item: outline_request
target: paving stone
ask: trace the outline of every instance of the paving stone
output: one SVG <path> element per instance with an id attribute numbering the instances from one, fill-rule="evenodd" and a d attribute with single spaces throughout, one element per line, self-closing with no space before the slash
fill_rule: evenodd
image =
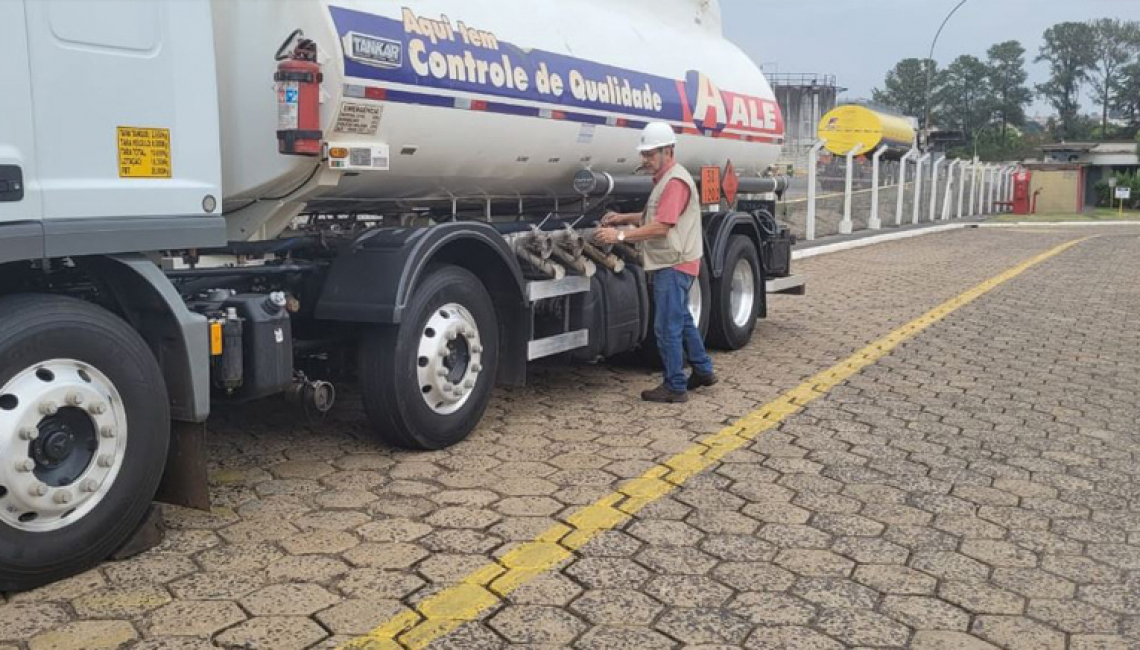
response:
<path id="1" fill-rule="evenodd" d="M 348 571 L 336 584 L 337 590 L 352 598 L 403 599 L 424 586 L 425 580 L 414 574 L 400 571 L 366 568 L 355 568 Z"/>
<path id="2" fill-rule="evenodd" d="M 678 647 L 676 643 L 667 637 L 651 630 L 636 628 L 597 626 L 591 628 L 574 643 L 574 648 L 581 650 L 668 650 Z"/>
<path id="3" fill-rule="evenodd" d="M 967 540 L 962 543 L 961 553 L 994 567 L 1017 567 L 1029 568 L 1037 566 L 1037 558 L 1035 554 L 1008 542 L 986 539 L 988 540 Z"/>
<path id="4" fill-rule="evenodd" d="M 1069 649 L 1072 650 L 1127 650 L 1131 647 L 1128 640 L 1118 635 L 1071 635 Z"/>
<path id="5" fill-rule="evenodd" d="M 859 515 L 849 514 L 834 514 L 825 513 L 814 516 L 811 521 L 812 526 L 819 529 L 837 536 L 852 536 L 873 537 L 878 535 L 885 529 L 885 525 L 879 522 Z"/>
<path id="6" fill-rule="evenodd" d="M 308 618 L 289 616 L 265 616 L 251 619 L 220 634 L 217 638 L 217 643 L 223 647 L 238 647 L 250 650 L 303 650 L 329 636 L 325 630 Z"/>
<path id="7" fill-rule="evenodd" d="M 303 531 L 335 531 L 339 532 L 348 531 L 361 526 L 373 520 L 362 512 L 338 510 L 313 512 L 297 518 L 293 522 L 297 528 Z"/>
<path id="8" fill-rule="evenodd" d="M 187 636 L 210 635 L 246 620 L 246 616 L 236 603 L 228 601 L 176 601 L 163 607 L 148 616 L 147 636 Z"/>
<path id="9" fill-rule="evenodd" d="M 380 599 L 366 599 L 354 598 L 339 603 L 315 614 L 314 618 L 329 631 L 338 635 L 353 635 L 358 636 L 367 634 L 380 624 L 410 609 L 398 600 Z"/>
<path id="10" fill-rule="evenodd" d="M 944 630 L 965 632 L 969 628 L 970 614 L 950 604 L 935 598 L 920 596 L 891 596 L 884 598 L 878 611 L 912 628 L 926 630 Z"/>
<path id="11" fill-rule="evenodd" d="M 172 636 L 160 636 L 147 638 L 131 648 L 131 650 L 215 650 L 215 646 L 208 637 Z"/>
<path id="12" fill-rule="evenodd" d="M 461 582 L 469 575 L 493 563 L 488 557 L 480 555 L 441 553 L 434 553 L 419 564 L 417 568 L 418 572 L 430 582 L 437 584 L 453 584 Z"/>
<path id="13" fill-rule="evenodd" d="M 1067 580 L 1037 569 L 1019 569 L 1002 568 L 994 570 L 993 581 L 997 585 L 1018 593 L 1028 598 L 1041 599 L 1060 599 L 1071 598 L 1075 592 L 1075 585 Z"/>
<path id="14" fill-rule="evenodd" d="M 743 591 L 761 589 L 771 591 L 783 591 L 789 588 L 796 580 L 796 576 L 792 573 L 773 564 L 760 562 L 739 563 L 735 562 L 725 562 L 715 568 L 712 575 L 720 582 L 735 589 Z"/>
<path id="15" fill-rule="evenodd" d="M 261 570 L 284 556 L 277 548 L 269 544 L 233 544 L 212 549 L 203 552 L 197 556 L 198 563 L 207 571 L 230 572 L 239 572 Z"/>
<path id="16" fill-rule="evenodd" d="M 890 646 L 904 646 L 911 633 L 906 627 L 886 617 L 871 611 L 858 609 L 826 609 L 820 612 L 815 624 L 818 629 L 842 642 L 855 645 Z"/>
<path id="17" fill-rule="evenodd" d="M 237 600 L 263 586 L 268 581 L 264 573 L 258 572 L 221 573 L 216 572 L 200 572 L 170 583 L 170 590 L 177 598 L 187 600 Z"/>
<path id="18" fill-rule="evenodd" d="M 34 590 L 18 593 L 9 594 L 9 602 L 24 603 L 64 602 L 73 600 L 93 591 L 105 585 L 106 581 L 100 572 L 96 570 L 91 570 Z"/>
<path id="19" fill-rule="evenodd" d="M 920 630 L 914 636 L 909 647 L 915 650 L 999 650 L 998 647 L 966 633 L 959 632 Z"/>
<path id="20" fill-rule="evenodd" d="M 355 532 L 366 541 L 381 543 L 408 543 L 413 542 L 432 532 L 432 527 L 426 524 L 405 519 L 396 518 L 370 523 L 357 528 Z"/>
<path id="21" fill-rule="evenodd" d="M 861 565 L 855 571 L 852 579 L 885 594 L 907 594 L 918 595 L 935 593 L 936 578 L 905 566 L 890 565 Z"/>
<path id="22" fill-rule="evenodd" d="M 281 540 L 297 533 L 298 529 L 289 522 L 275 519 L 263 519 L 259 518 L 243 521 L 223 529 L 219 531 L 219 535 L 230 543 L 246 543 L 269 542 Z"/>
<path id="23" fill-rule="evenodd" d="M 989 566 L 959 553 L 944 551 L 936 551 L 930 552 L 920 551 L 913 554 L 910 561 L 910 567 L 944 580 L 971 581 L 983 581 L 987 579 L 991 571 Z"/>
<path id="24" fill-rule="evenodd" d="M 665 575 L 654 578 L 646 588 L 646 593 L 662 603 L 681 608 L 716 608 L 724 604 L 732 595 L 732 590 L 709 577 L 703 576 L 683 576 Z"/>
<path id="25" fill-rule="evenodd" d="M 710 535 L 699 544 L 701 549 L 722 560 L 741 562 L 767 562 L 773 560 L 778 552 L 778 548 L 772 544 L 748 535 L 724 535 Z"/>
<path id="26" fill-rule="evenodd" d="M 848 579 L 830 578 L 800 578 L 789 591 L 809 602 L 825 608 L 873 609 L 879 601 L 879 594 L 875 591 Z"/>
<path id="27" fill-rule="evenodd" d="M 630 535 L 648 544 L 656 546 L 692 546 L 697 544 L 703 536 L 702 532 L 681 521 L 670 521 L 641 519 L 632 523 L 627 530 Z"/>
<path id="28" fill-rule="evenodd" d="M 842 650 L 846 647 L 837 641 L 807 627 L 797 626 L 782 626 L 778 627 L 758 627 L 748 638 L 744 647 L 750 650 Z"/>
<path id="29" fill-rule="evenodd" d="M 253 593 L 241 600 L 240 604 L 253 616 L 285 617 L 290 616 L 306 616 L 339 602 L 340 598 L 330 593 L 320 586 L 312 583 L 288 583 L 268 586 Z"/>
<path id="30" fill-rule="evenodd" d="M 406 569 L 429 555 L 427 551 L 418 545 L 402 543 L 381 544 L 363 543 L 340 555 L 353 566 L 383 569 Z"/>
<path id="31" fill-rule="evenodd" d="M 188 558 L 169 555 L 160 555 L 151 553 L 132 558 L 128 561 L 105 565 L 102 569 L 109 582 L 119 584 L 140 583 L 164 584 L 199 570 L 194 562 Z"/>
<path id="32" fill-rule="evenodd" d="M 763 592 L 746 592 L 735 597 L 725 608 L 729 611 L 746 619 L 755 625 L 808 625 L 815 616 L 815 607 L 803 600 L 783 593 Z"/>
<path id="33" fill-rule="evenodd" d="M 511 643 L 567 645 L 586 629 L 586 625 L 579 619 L 573 615 L 557 608 L 533 606 L 518 606 L 512 605 L 504 608 L 490 619 L 487 624 Z"/>
<path id="34" fill-rule="evenodd" d="M 1027 618 L 1019 617 L 987 616 L 978 616 L 973 622 L 971 632 L 1003 648 L 1014 650 L 1065 650 L 1065 636 L 1059 631 Z"/>
<path id="35" fill-rule="evenodd" d="M 636 588 L 646 582 L 650 576 L 649 571 L 628 559 L 599 557 L 595 558 L 588 557 L 577 560 L 565 570 L 566 574 L 588 588 L 597 589 L 611 589 Z"/>
<path id="36" fill-rule="evenodd" d="M 9 603 L 0 606 L 0 639 L 18 641 L 23 641 L 41 632 L 55 627 L 67 621 L 70 617 L 66 610 L 56 604 L 38 603 Z"/>
<path id="37" fill-rule="evenodd" d="M 29 650 L 117 650 L 125 647 L 137 638 L 137 633 L 128 621 L 77 621 L 33 637 L 28 643 Z"/>
<path id="38" fill-rule="evenodd" d="M 73 601 L 72 605 L 77 615 L 81 618 L 133 619 L 171 602 L 171 595 L 161 586 L 142 583 L 106 587 L 87 594 Z"/>
<path id="39" fill-rule="evenodd" d="M 571 604 L 571 609 L 588 622 L 595 625 L 648 626 L 663 608 L 661 604 L 639 591 L 626 589 L 602 589 L 588 591 Z"/>
<path id="40" fill-rule="evenodd" d="M 349 572 L 350 568 L 346 563 L 335 557 L 325 556 L 306 556 L 302 557 L 290 556 L 281 559 L 267 567 L 265 574 L 270 582 L 327 582 Z"/>
<path id="41" fill-rule="evenodd" d="M 670 608 L 663 613 L 654 625 L 657 630 L 688 645 L 723 643 L 737 645 L 742 644 L 752 628 L 747 621 L 720 610 Z"/>
<path id="42" fill-rule="evenodd" d="M 944 581 L 939 588 L 939 596 L 945 600 L 973 613 L 980 614 L 1018 615 L 1024 613 L 1025 599 L 1015 593 L 984 583 L 949 581 Z"/>
<path id="43" fill-rule="evenodd" d="M 910 554 L 909 550 L 904 547 L 894 544 L 882 538 L 860 537 L 841 537 L 836 539 L 832 546 L 832 550 L 861 564 L 901 564 L 906 562 Z"/>
<path id="44" fill-rule="evenodd" d="M 830 576 L 839 577 L 845 577 L 850 575 L 856 564 L 848 559 L 829 551 L 798 549 L 787 549 L 780 552 L 773 563 L 801 576 L 826 577 Z"/>
<path id="45" fill-rule="evenodd" d="M 1049 600 L 1031 599 L 1028 606 L 1027 615 L 1037 620 L 1045 622 L 1062 631 L 1072 634 L 1114 634 L 1120 629 L 1118 617 L 1088 604 L 1070 600 Z"/>
<path id="46" fill-rule="evenodd" d="M 563 607 L 567 605 L 581 594 L 583 589 L 574 582 L 560 573 L 554 572 L 547 572 L 540 575 L 511 592 L 507 597 L 509 602 L 519 605 L 545 605 Z"/>
<path id="47" fill-rule="evenodd" d="M 658 573 L 667 574 L 682 574 L 699 575 L 707 573 L 717 564 L 717 559 L 695 548 L 689 547 L 661 547 L 654 546 L 645 549 L 636 556 L 635 560 L 644 566 Z"/>

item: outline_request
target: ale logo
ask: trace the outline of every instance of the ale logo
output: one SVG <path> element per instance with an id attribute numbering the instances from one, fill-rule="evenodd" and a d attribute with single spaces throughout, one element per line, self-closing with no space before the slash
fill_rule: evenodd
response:
<path id="1" fill-rule="evenodd" d="M 719 132 L 727 126 L 728 120 L 727 110 L 723 95 L 719 89 L 706 74 L 697 71 L 690 71 L 686 78 L 687 104 L 692 107 L 692 120 L 695 126 L 699 129 L 708 131 Z"/>
<path id="2" fill-rule="evenodd" d="M 344 50 L 349 58 L 365 65 L 382 68 L 401 68 L 403 60 L 403 46 L 402 42 L 349 31 L 344 37 Z"/>

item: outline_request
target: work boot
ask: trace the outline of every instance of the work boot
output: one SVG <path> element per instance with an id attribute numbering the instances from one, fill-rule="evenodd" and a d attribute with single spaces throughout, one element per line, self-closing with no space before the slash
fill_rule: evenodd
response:
<path id="1" fill-rule="evenodd" d="M 688 390 L 694 390 L 703 387 L 710 387 L 716 385 L 719 380 L 715 374 L 716 373 L 703 374 L 693 371 L 689 378 L 688 377 L 687 386 Z"/>
<path id="2" fill-rule="evenodd" d="M 676 392 L 671 390 L 663 384 L 651 390 L 642 391 L 641 397 L 645 401 L 663 403 L 683 403 L 688 401 L 688 394 L 685 392 Z"/>

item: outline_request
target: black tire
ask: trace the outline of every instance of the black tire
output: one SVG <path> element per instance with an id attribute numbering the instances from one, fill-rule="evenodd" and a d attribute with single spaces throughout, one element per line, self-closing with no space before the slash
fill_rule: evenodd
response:
<path id="1" fill-rule="evenodd" d="M 725 256 L 724 271 L 721 278 L 712 281 L 712 310 L 708 339 L 711 346 L 722 350 L 737 350 L 746 346 L 750 341 L 754 331 L 761 304 L 763 290 L 760 261 L 755 246 L 751 240 L 741 235 L 735 235 L 730 238 Z M 739 325 L 734 321 L 731 304 L 733 274 L 738 264 L 743 261 L 751 267 L 753 283 L 753 301 L 750 315 L 743 324 Z"/>
<path id="2" fill-rule="evenodd" d="M 712 292 L 710 280 L 711 275 L 704 260 L 702 259 L 698 281 L 694 286 L 699 287 L 702 296 L 698 329 L 705 340 L 708 336 L 710 324 L 710 317 L 712 306 Z M 651 285 L 649 289 L 650 302 L 648 336 L 636 353 L 640 361 L 655 368 L 660 368 L 662 364 L 654 333 L 655 308 L 653 304 L 653 290 Z"/>
<path id="3" fill-rule="evenodd" d="M 25 369 L 53 359 L 75 359 L 96 368 L 112 382 L 120 394 L 126 415 L 128 435 L 121 469 L 101 501 L 85 515 L 63 527 L 49 532 L 31 532 L 0 523 L 0 591 L 23 591 L 73 575 L 93 566 L 119 548 L 136 530 L 151 503 L 165 466 L 170 434 L 169 404 L 163 375 L 150 349 L 134 329 L 116 316 L 92 304 L 65 297 L 38 295 L 22 295 L 0 298 L 0 388 Z"/>
<path id="4" fill-rule="evenodd" d="M 438 266 L 427 274 L 415 289 L 402 323 L 397 326 L 377 326 L 364 332 L 359 351 L 360 386 L 363 404 L 376 438 L 390 445 L 411 449 L 434 450 L 445 448 L 464 440 L 479 423 L 491 398 L 498 366 L 499 331 L 495 309 L 489 294 L 477 277 L 465 269 L 454 266 Z M 462 305 L 470 312 L 478 329 L 482 346 L 482 371 L 466 402 L 455 413 L 441 414 L 429 407 L 420 390 L 417 371 L 419 343 L 428 319 L 443 306 L 452 303 Z"/>

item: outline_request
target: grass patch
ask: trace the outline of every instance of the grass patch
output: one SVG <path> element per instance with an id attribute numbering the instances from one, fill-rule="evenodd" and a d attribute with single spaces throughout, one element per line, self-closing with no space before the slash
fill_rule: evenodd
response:
<path id="1" fill-rule="evenodd" d="M 1116 209 L 1099 208 L 1095 212 L 1080 214 L 1022 215 L 1006 214 L 991 220 L 995 222 L 1004 223 L 1013 222 L 1040 223 L 1073 222 L 1100 222 L 1125 221 L 1140 221 L 1140 211 L 1132 210 L 1125 210 L 1122 216 Z"/>

